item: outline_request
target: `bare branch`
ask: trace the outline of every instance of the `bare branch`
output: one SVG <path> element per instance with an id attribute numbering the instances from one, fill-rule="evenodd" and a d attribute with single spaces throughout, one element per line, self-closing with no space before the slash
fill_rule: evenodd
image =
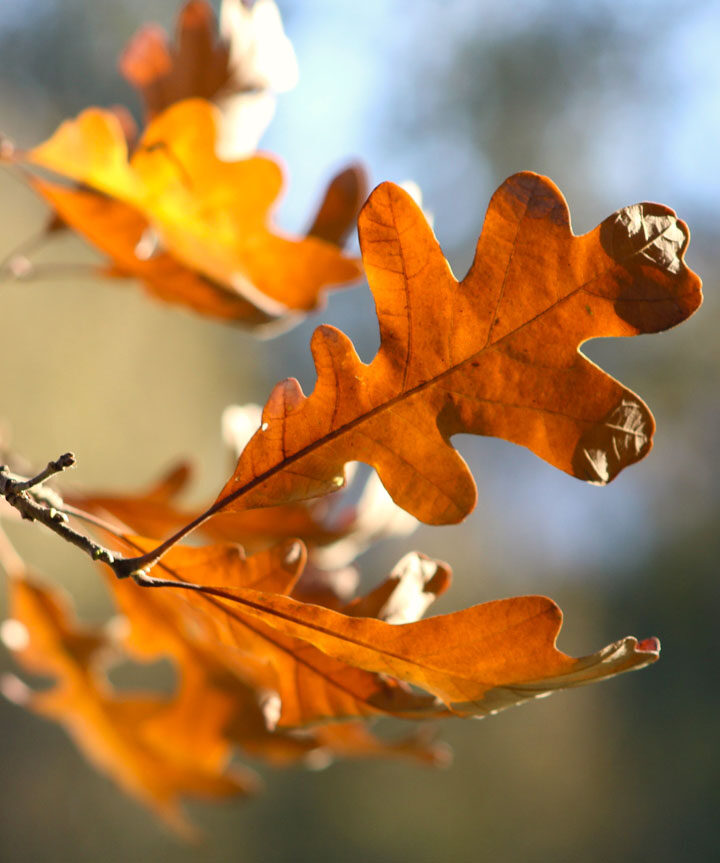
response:
<path id="1" fill-rule="evenodd" d="M 39 488 L 40 484 L 52 476 L 75 464 L 75 459 L 72 453 L 65 453 L 56 460 L 49 462 L 45 469 L 29 480 L 11 473 L 6 466 L 0 466 L 0 495 L 27 520 L 40 522 L 66 541 L 81 549 L 93 559 L 112 565 L 115 561 L 115 555 L 107 549 L 70 527 L 67 515 L 61 511 L 62 501 L 55 493 Z"/>

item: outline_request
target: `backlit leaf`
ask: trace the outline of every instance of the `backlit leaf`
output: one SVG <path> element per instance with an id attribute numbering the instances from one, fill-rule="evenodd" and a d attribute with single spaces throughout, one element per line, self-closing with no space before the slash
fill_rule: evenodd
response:
<path id="1" fill-rule="evenodd" d="M 435 695 L 455 714 L 463 716 L 484 716 L 561 689 L 590 683 L 653 663 L 659 658 L 660 643 L 654 637 L 639 643 L 634 637 L 626 637 L 587 656 L 575 660 L 555 647 L 563 616 L 557 605 L 545 596 L 524 596 L 491 602 L 416 622 L 394 625 L 376 619 L 347 616 L 325 608 L 306 604 L 284 596 L 243 589 L 213 592 L 230 618 L 229 627 L 233 635 L 243 618 L 251 618 L 289 637 L 301 639 L 336 660 L 410 683 Z"/>
<path id="2" fill-rule="evenodd" d="M 4 623 L 4 634 L 9 624 L 26 635 L 23 640 L 4 639 L 19 662 L 30 672 L 56 677 L 56 684 L 50 689 L 32 693 L 11 677 L 4 680 L 3 692 L 42 715 L 61 723 L 87 758 L 181 833 L 192 832 L 178 805 L 180 795 L 216 798 L 255 792 L 259 784 L 253 772 L 238 767 L 226 772 L 230 755 L 229 745 L 214 729 L 198 727 L 198 700 L 189 705 L 185 697 L 172 698 L 146 693 L 114 693 L 102 671 L 101 660 L 108 643 L 103 633 L 79 626 L 72 617 L 68 605 L 58 593 L 27 578 L 11 577 L 10 620 Z"/>
<path id="3" fill-rule="evenodd" d="M 271 318 L 312 309 L 319 305 L 321 289 L 358 279 L 358 264 L 342 254 L 336 246 L 314 237 L 291 238 L 277 231 L 269 219 L 284 182 L 279 164 L 266 155 L 229 162 L 223 161 L 215 154 L 217 111 L 209 103 L 196 99 L 175 104 L 149 125 L 130 159 L 121 126 L 113 113 L 89 108 L 75 120 L 65 121 L 51 138 L 27 154 L 27 160 L 87 186 L 133 208 L 157 233 L 162 247 L 181 264 L 245 300 Z M 128 237 L 123 233 L 121 269 L 130 267 Z M 66 196 L 63 218 L 73 217 L 75 201 Z"/>
<path id="4" fill-rule="evenodd" d="M 467 466 L 448 440 L 457 433 L 491 434 L 525 446 L 551 464 L 580 479 L 603 484 L 650 451 L 654 421 L 645 403 L 581 354 L 577 347 L 590 338 L 657 332 L 685 320 L 701 303 L 700 281 L 682 262 L 689 237 L 687 227 L 668 208 L 650 203 L 626 207 L 583 236 L 572 234 L 566 202 L 548 179 L 525 172 L 509 178 L 492 197 L 472 268 L 458 284 L 419 208 L 402 189 L 387 182 L 374 191 L 358 219 L 361 248 L 380 323 L 381 347 L 370 365 L 361 362 L 347 336 L 330 325 L 317 328 L 311 344 L 318 377 L 313 392 L 307 398 L 294 378 L 276 385 L 264 409 L 262 425 L 243 452 L 234 473 L 209 513 L 277 504 L 327 493 L 343 484 L 343 464 L 356 459 L 374 466 L 396 503 L 425 522 L 438 524 L 458 522 L 475 507 L 476 488 Z"/>
<path id="5" fill-rule="evenodd" d="M 219 151 L 224 158 L 236 158 L 253 152 L 274 113 L 276 92 L 292 89 L 297 80 L 297 65 L 292 45 L 284 34 L 279 12 L 273 0 L 258 0 L 250 6 L 239 0 L 222 0 L 219 32 L 212 7 L 204 0 L 190 0 L 179 12 L 175 45 L 170 44 L 166 33 L 159 25 L 147 24 L 137 32 L 126 47 L 120 59 L 120 68 L 124 76 L 140 92 L 148 121 L 173 104 L 188 98 L 200 97 L 215 102 L 221 110 Z"/>

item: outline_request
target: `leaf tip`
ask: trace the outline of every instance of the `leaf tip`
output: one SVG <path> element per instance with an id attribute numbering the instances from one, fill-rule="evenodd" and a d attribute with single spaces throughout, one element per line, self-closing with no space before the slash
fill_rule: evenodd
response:
<path id="1" fill-rule="evenodd" d="M 639 653 L 648 653 L 655 654 L 659 657 L 661 650 L 661 643 L 657 637 L 649 637 L 638 642 L 635 650 Z"/>
<path id="2" fill-rule="evenodd" d="M 592 424 L 579 439 L 573 458 L 572 473 L 577 477 L 595 485 L 607 485 L 626 467 L 642 459 L 650 452 L 655 425 L 651 412 L 643 402 L 631 393 L 626 393 L 615 407 L 601 420 Z"/>

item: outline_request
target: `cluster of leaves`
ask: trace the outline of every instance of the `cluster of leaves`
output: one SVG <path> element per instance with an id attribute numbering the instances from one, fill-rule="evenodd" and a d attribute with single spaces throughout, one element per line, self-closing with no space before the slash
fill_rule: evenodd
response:
<path id="1" fill-rule="evenodd" d="M 5 695 L 63 723 L 88 757 L 177 828 L 187 829 L 177 802 L 182 795 L 224 796 L 255 791 L 255 774 L 228 764 L 235 749 L 277 765 L 326 762 L 335 757 L 397 756 L 437 765 L 448 757 L 424 724 L 441 717 L 481 717 L 530 699 L 648 665 L 659 657 L 658 640 L 627 637 L 577 660 L 556 649 L 561 610 L 546 596 L 520 596 L 421 620 L 432 600 L 450 586 L 450 567 L 412 551 L 371 592 L 355 596 L 357 554 L 387 533 L 408 533 L 417 519 L 432 524 L 458 523 L 475 507 L 476 484 L 449 438 L 461 432 L 497 436 L 517 443 L 579 480 L 603 484 L 650 451 L 654 422 L 645 403 L 578 352 L 588 338 L 658 332 L 685 320 L 701 303 L 700 281 L 683 263 L 689 231 L 670 209 L 652 203 L 625 207 L 583 237 L 572 234 L 567 204 L 551 180 L 527 172 L 511 176 L 493 196 L 470 272 L 457 282 L 419 206 L 397 185 L 381 183 L 356 215 L 365 193 L 363 171 L 353 165 L 334 179 L 306 237 L 284 237 L 267 220 L 283 182 L 277 161 L 254 152 L 276 89 L 287 86 L 295 63 L 272 1 L 224 0 L 220 36 L 205 0 L 190 0 L 180 14 L 176 46 L 156 27 L 143 28 L 122 56 L 121 69 L 144 97 L 148 125 L 139 139 L 119 111 L 87 110 L 33 150 L 5 152 L 56 212 L 51 228 L 72 227 L 108 257 L 107 275 L 138 277 L 154 296 L 258 329 L 272 322 L 286 323 L 318 305 L 323 288 L 358 279 L 361 265 L 340 249 L 356 217 L 364 270 L 375 299 L 382 343 L 372 363 L 362 363 L 347 336 L 331 326 L 318 327 L 311 342 L 318 382 L 308 397 L 293 378 L 276 385 L 260 415 L 236 408 L 229 421 L 238 450 L 237 466 L 215 501 L 199 513 L 184 511 L 175 501 L 189 477 L 181 464 L 148 491 L 128 496 L 83 492 L 61 496 L 0 472 L 6 502 L 99 557 L 125 626 L 83 628 L 57 591 L 40 584 L 3 539 L 1 558 L 10 580 L 11 615 L 1 632 L 23 668 L 56 678 L 54 689 L 33 693 L 13 675 L 3 679 Z M 169 696 L 113 691 L 105 669 L 120 656 L 143 662 L 169 656 L 177 671 L 177 690 Z M 377 715 L 416 720 L 421 730 L 394 742 L 375 737 L 366 722 Z M 356 505 L 343 495 L 347 464 L 360 461 L 376 470 Z M 106 546 L 83 541 L 68 525 L 68 517 L 92 525 Z M 61 175 L 65 184 L 37 178 L 36 167 Z M 195 529 L 208 546 L 180 544 Z"/>

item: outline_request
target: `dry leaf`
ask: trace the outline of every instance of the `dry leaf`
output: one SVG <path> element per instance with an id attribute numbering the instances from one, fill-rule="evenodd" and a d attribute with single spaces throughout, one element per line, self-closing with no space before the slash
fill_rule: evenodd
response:
<path id="1" fill-rule="evenodd" d="M 358 279 L 359 264 L 343 255 L 336 246 L 312 237 L 294 239 L 277 232 L 269 217 L 284 182 L 279 165 L 266 155 L 230 162 L 220 161 L 215 152 L 217 111 L 209 103 L 195 99 L 174 105 L 150 123 L 130 160 L 121 126 L 112 113 L 88 108 L 75 120 L 66 121 L 48 141 L 26 154 L 27 161 L 66 176 L 135 209 L 157 233 L 162 247 L 179 263 L 247 301 L 270 318 L 317 308 L 322 289 Z M 70 211 L 61 214 L 69 221 Z M 127 238 L 122 248 L 127 252 Z"/>
<path id="2" fill-rule="evenodd" d="M 308 233 L 310 235 L 342 247 L 355 227 L 360 210 L 368 195 L 368 182 L 366 173 L 362 165 L 354 163 L 339 172 L 331 181 Z"/>
<path id="3" fill-rule="evenodd" d="M 659 658 L 660 643 L 654 637 L 639 643 L 634 637 L 624 638 L 578 660 L 558 651 L 555 644 L 563 616 L 556 603 L 544 596 L 524 596 L 490 602 L 420 621 L 396 625 L 369 618 L 347 616 L 322 607 L 302 603 L 284 596 L 243 589 L 209 590 L 218 601 L 220 613 L 228 615 L 227 626 L 236 643 L 244 619 L 250 618 L 291 638 L 305 641 L 336 661 L 404 681 L 432 693 L 457 715 L 482 717 L 533 698 L 545 696 L 557 690 L 587 684 L 651 664 Z"/>
<path id="4" fill-rule="evenodd" d="M 278 8 L 272 0 L 259 0 L 250 7 L 238 0 L 223 0 L 220 15 L 220 34 L 211 5 L 201 0 L 190 0 L 180 11 L 177 24 L 176 45 L 170 45 L 166 31 L 157 25 L 145 25 L 133 37 L 120 58 L 120 68 L 124 76 L 140 92 L 148 121 L 173 104 L 188 98 L 200 97 L 215 102 L 221 110 L 219 153 L 224 158 L 238 158 L 254 151 L 275 110 L 275 92 L 292 89 L 297 80 L 297 65 L 292 45 L 284 34 Z"/>
<path id="5" fill-rule="evenodd" d="M 2 682 L 5 695 L 62 724 L 86 757 L 127 791 L 145 803 L 175 829 L 189 836 L 191 830 L 178 805 L 181 794 L 214 798 L 256 792 L 259 783 L 253 772 L 238 768 L 225 772 L 231 752 L 227 741 L 198 727 L 198 701 L 188 704 L 187 698 L 170 699 L 145 693 L 114 694 L 100 667 L 101 651 L 108 648 L 105 635 L 77 625 L 61 595 L 26 578 L 11 577 L 11 619 L 3 625 L 4 640 L 22 666 L 33 673 L 57 678 L 54 688 L 32 693 L 11 675 Z"/>
<path id="6" fill-rule="evenodd" d="M 172 629 L 184 643 L 189 639 L 208 650 L 214 644 L 217 658 L 246 684 L 259 691 L 277 692 L 279 698 L 277 722 L 280 727 L 295 727 L 322 720 L 383 715 L 416 718 L 439 715 L 433 698 L 415 694 L 402 684 L 336 660 L 302 641 L 286 636 L 257 620 L 227 612 L 215 596 L 196 592 L 188 598 L 184 590 L 140 590 L 132 582 L 119 582 L 112 587 L 124 612 L 135 627 L 142 625 L 142 631 L 129 641 L 134 652 L 148 648 L 154 653 L 159 649 L 152 638 L 167 638 L 157 627 L 156 620 L 172 621 Z M 252 565 L 254 571 L 268 572 L 264 561 L 274 558 L 277 565 L 269 569 L 275 582 L 271 588 L 277 595 L 291 591 L 305 561 L 301 543 L 292 542 L 242 561 L 237 548 L 213 546 L 201 549 L 177 546 L 169 552 L 160 567 L 163 577 L 234 592 L 250 582 L 244 567 Z M 152 540 L 135 537 L 129 540 L 137 551 L 152 548 Z M 215 560 L 225 555 L 236 560 L 231 567 L 216 565 Z"/>
<path id="7" fill-rule="evenodd" d="M 428 692 L 458 716 L 483 716 L 554 691 L 596 681 L 652 663 L 659 657 L 659 641 L 627 637 L 579 660 L 568 656 L 554 646 L 563 620 L 559 607 L 545 596 L 525 596 L 485 603 L 468 609 L 415 622 L 394 624 L 366 617 L 351 616 L 288 598 L 289 586 L 281 592 L 269 593 L 234 585 L 227 579 L 212 586 L 213 568 L 192 571 L 184 564 L 194 555 L 212 551 L 174 547 L 159 566 L 174 579 L 190 582 L 189 575 L 202 576 L 194 582 L 205 601 L 185 605 L 207 644 L 214 640 L 241 653 L 234 670 L 255 688 L 276 691 L 280 698 L 279 724 L 286 726 L 335 717 L 366 716 L 381 712 L 416 719 L 444 713 L 430 701 L 411 702 L 401 689 L 393 694 L 402 701 L 392 704 L 392 691 L 380 692 L 372 683 L 404 681 Z M 404 561 L 389 581 L 397 583 L 404 569 L 420 568 L 420 574 L 409 574 L 423 592 L 441 592 L 450 576 L 446 565 L 419 556 L 416 561 Z M 366 609 L 375 614 L 384 608 L 386 598 L 378 590 L 364 599 Z M 398 602 L 397 614 L 406 618 L 415 616 L 411 603 Z M 268 674 L 261 664 L 250 670 L 249 658 L 265 660 L 273 673 Z M 136 549 L 151 548 L 149 540 L 134 540 Z"/>
<path id="8" fill-rule="evenodd" d="M 475 507 L 476 489 L 469 470 L 448 439 L 461 432 L 498 436 L 527 447 L 553 465 L 580 479 L 603 484 L 650 451 L 654 421 L 645 403 L 579 353 L 578 346 L 590 338 L 658 332 L 687 318 L 701 303 L 700 281 L 683 263 L 689 230 L 670 209 L 652 203 L 623 208 L 585 236 L 572 235 L 566 202 L 551 180 L 525 172 L 505 181 L 491 201 L 473 265 L 461 284 L 455 280 L 420 210 L 403 190 L 387 182 L 374 191 L 360 215 L 359 230 L 364 262 L 379 317 L 381 347 L 369 366 L 359 359 L 348 337 L 330 325 L 317 328 L 311 344 L 318 377 L 314 390 L 307 398 L 293 378 L 276 385 L 264 409 L 262 426 L 242 453 L 235 472 L 208 513 L 268 506 L 324 494 L 343 485 L 343 464 L 357 459 L 374 466 L 396 503 L 423 521 L 435 524 L 458 522 Z"/>
<path id="9" fill-rule="evenodd" d="M 166 251 L 153 247 L 148 221 L 135 209 L 121 202 L 83 188 L 73 188 L 35 179 L 31 186 L 53 209 L 56 217 L 64 225 L 72 228 L 93 246 L 109 258 L 112 265 L 101 274 L 115 278 L 136 278 L 144 285 L 150 295 L 164 302 L 180 304 L 202 315 L 228 322 L 256 328 L 275 322 L 274 316 L 263 311 L 235 291 L 186 266 Z"/>

